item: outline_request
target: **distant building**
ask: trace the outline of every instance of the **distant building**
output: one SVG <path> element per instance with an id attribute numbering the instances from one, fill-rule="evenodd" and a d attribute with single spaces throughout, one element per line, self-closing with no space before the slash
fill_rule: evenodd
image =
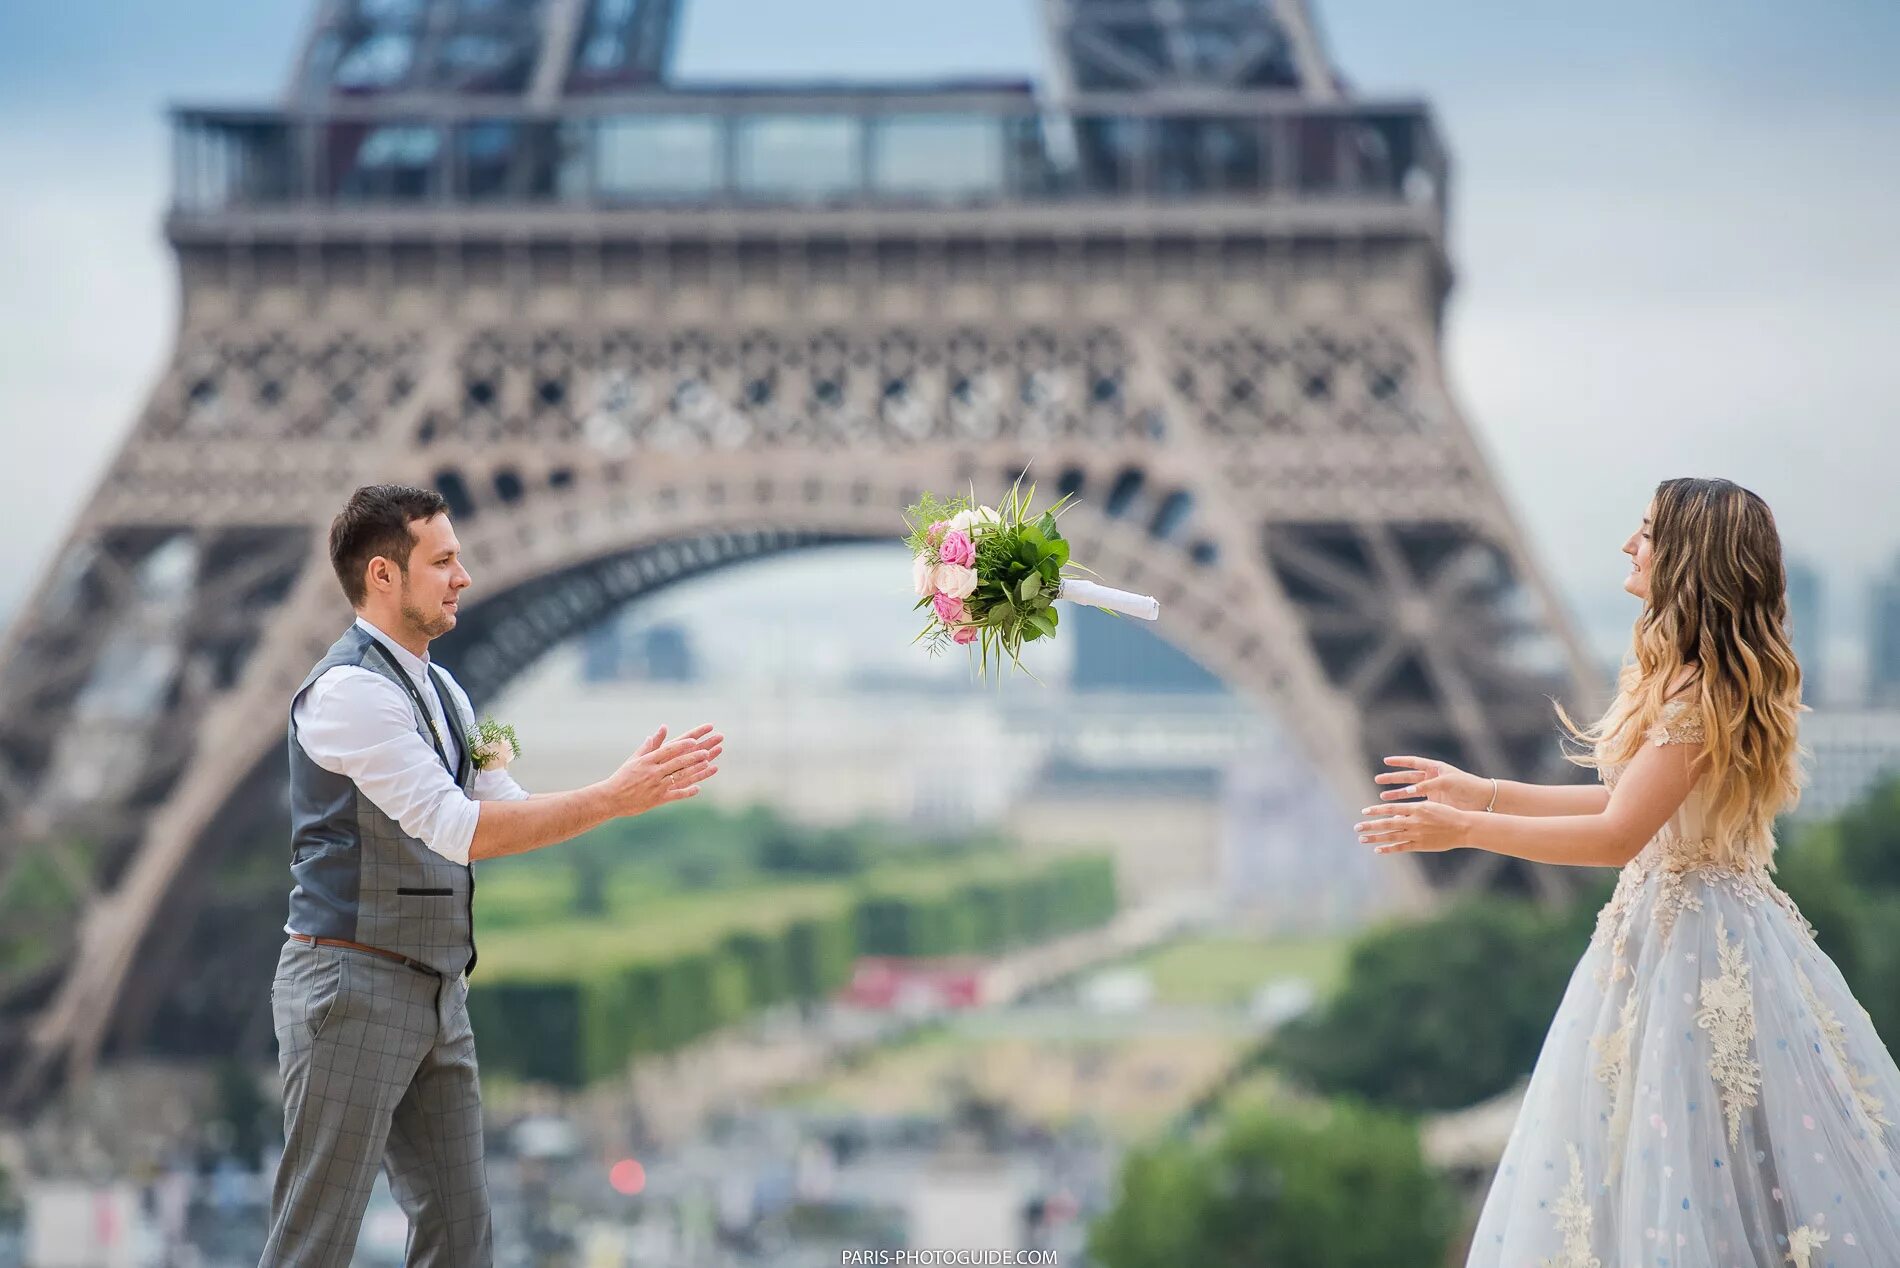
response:
<path id="1" fill-rule="evenodd" d="M 1330 789 L 1318 783 L 1284 735 L 1228 766 L 1223 787 L 1220 827 L 1220 893 L 1231 917 L 1276 932 L 1316 934 L 1354 928 L 1369 920 L 1407 909 L 1417 897 L 1411 877 L 1358 842 L 1352 827 L 1355 806 L 1341 805 Z"/>
<path id="2" fill-rule="evenodd" d="M 570 787 L 601 777 L 659 723 L 679 727 L 714 721 L 744 756 L 724 763 L 718 777 L 704 786 L 707 804 L 732 809 L 761 803 L 797 823 L 838 826 L 869 820 L 914 826 L 921 831 L 950 834 L 1000 822 L 1035 770 L 1034 758 L 1006 730 L 992 700 L 982 693 L 859 696 L 813 689 L 800 682 L 765 684 L 713 676 L 689 683 L 620 678 L 587 680 L 565 650 L 553 653 L 495 703 L 497 716 L 509 716 L 523 737 L 523 755 L 510 770 L 531 790 Z"/>
<path id="3" fill-rule="evenodd" d="M 1868 692 L 1871 703 L 1878 705 L 1900 705 L 1900 557 L 1896 557 L 1886 575 L 1876 580 L 1871 592 L 1869 605 Z"/>
<path id="4" fill-rule="evenodd" d="M 1073 686 L 1078 692 L 1116 691 L 1219 694 L 1229 690 L 1219 679 L 1151 630 L 1147 623 L 1084 607 L 1069 607 L 1063 611 L 1063 631 L 1074 638 Z"/>
<path id="5" fill-rule="evenodd" d="M 696 656 L 685 629 L 679 625 L 667 624 L 652 627 L 635 636 L 636 662 L 641 666 L 645 680 L 667 682 L 693 682 L 699 678 Z"/>
<path id="6" fill-rule="evenodd" d="M 1078 694 L 1057 710 L 1020 709 L 1011 717 L 1011 731 L 1047 759 L 1009 813 L 1009 827 L 1034 848 L 1057 850 L 1092 844 L 1112 853 L 1122 894 L 1146 897 L 1181 891 L 1218 895 L 1229 914 L 1264 928 L 1315 932 L 1350 927 L 1407 902 L 1400 872 L 1356 843 L 1350 811 L 1314 773 L 1282 727 L 1230 693 L 1219 697 L 1169 693 L 1101 692 Z"/>
<path id="7" fill-rule="evenodd" d="M 1103 850 L 1112 857 L 1122 902 L 1132 904 L 1179 891 L 1216 892 L 1220 883 L 1221 771 L 1204 766 L 1092 766 L 1057 758 L 1047 763 L 1010 812 L 1008 826 L 1032 855 L 1045 851 L 1058 855 L 1083 846 Z"/>
<path id="8" fill-rule="evenodd" d="M 1823 580 L 1819 570 L 1805 560 L 1790 560 L 1786 565 L 1788 606 L 1794 650 L 1802 671 L 1805 701 L 1811 705 L 1819 703 L 1826 678 Z"/>
<path id="9" fill-rule="evenodd" d="M 1808 782 L 1794 817 L 1801 820 L 1827 818 L 1839 813 L 1867 794 L 1875 784 L 1886 778 L 1900 777 L 1900 708 L 1845 710 L 1821 710 L 1802 716 L 1799 741 L 1811 753 L 1805 764 Z"/>
<path id="10" fill-rule="evenodd" d="M 681 624 L 669 623 L 630 627 L 621 617 L 603 622 L 582 637 L 582 677 L 587 682 L 630 681 L 685 683 L 699 680 L 697 660 L 688 631 Z"/>

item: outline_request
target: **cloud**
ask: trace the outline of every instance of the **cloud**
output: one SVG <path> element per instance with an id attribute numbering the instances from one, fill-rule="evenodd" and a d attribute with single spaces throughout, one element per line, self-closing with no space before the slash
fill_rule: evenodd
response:
<path id="1" fill-rule="evenodd" d="M 0 523 L 9 545 L 0 555 L 0 612 L 10 609 L 47 563 L 47 556 L 64 536 L 131 423 L 170 346 L 176 286 L 170 261 L 158 237 L 160 185 L 148 156 L 46 146 L 9 134 L 0 139 L 0 169 L 37 174 L 0 200 L 0 273 L 11 279 L 7 302 L 0 304 L 0 348 L 6 348 L 6 371 L 0 375 L 0 433 L 6 437 L 5 496 L 0 499 Z"/>
<path id="2" fill-rule="evenodd" d="M 1878 157 L 1900 149 L 1900 114 L 1817 97 L 1740 102 L 1705 85 L 1619 79 L 1597 85 L 1579 109 L 1580 86 L 1559 76 L 1515 104 L 1469 85 L 1445 112 L 1455 157 L 1453 257 L 1460 276 L 1446 341 L 1452 381 L 1553 579 L 1601 640 L 1620 642 L 1628 627 L 1620 546 L 1656 479 L 1683 474 L 1725 475 L 1757 490 L 1772 503 L 1790 553 L 1812 557 L 1828 574 L 1836 653 L 1859 629 L 1839 618 L 1855 606 L 1857 588 L 1900 547 L 1885 475 L 1900 458 L 1891 406 L 1891 296 L 1900 292 L 1900 250 L 1889 228 L 1900 215 L 1900 174 Z"/>

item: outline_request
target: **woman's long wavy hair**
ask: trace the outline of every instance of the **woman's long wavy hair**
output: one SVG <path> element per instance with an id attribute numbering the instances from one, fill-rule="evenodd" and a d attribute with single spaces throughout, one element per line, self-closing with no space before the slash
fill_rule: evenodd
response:
<path id="1" fill-rule="evenodd" d="M 1631 647 L 1619 674 L 1618 693 L 1603 717 L 1591 727 L 1578 726 L 1558 705 L 1559 720 L 1571 738 L 1592 748 L 1570 759 L 1589 768 L 1625 763 L 1635 756 L 1660 718 L 1668 689 L 1688 665 L 1698 670 L 1688 685 L 1689 697 L 1699 709 L 1706 735 L 1699 773 L 1711 790 L 1709 828 L 1718 852 L 1730 862 L 1771 864 L 1774 819 L 1798 803 L 1801 781 L 1797 724 L 1802 679 L 1787 625 L 1786 581 L 1780 539 L 1771 511 L 1759 496 L 1726 480 L 1682 478 L 1663 481 L 1656 490 L 1651 518 L 1650 594 L 1634 626 Z"/>

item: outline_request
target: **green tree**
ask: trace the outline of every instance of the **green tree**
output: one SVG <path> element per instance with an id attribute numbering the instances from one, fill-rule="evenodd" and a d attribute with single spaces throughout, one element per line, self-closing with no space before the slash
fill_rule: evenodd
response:
<path id="1" fill-rule="evenodd" d="M 1877 785 L 1834 821 L 1833 829 L 1838 838 L 1841 863 L 1848 877 L 1864 888 L 1887 891 L 1900 891 L 1900 777 L 1892 777 Z"/>
<path id="2" fill-rule="evenodd" d="M 819 876 L 843 876 L 857 873 L 866 867 L 875 848 L 861 832 L 853 830 L 810 831 L 787 824 L 760 837 L 755 850 L 757 866 L 765 872 Z"/>
<path id="3" fill-rule="evenodd" d="M 1501 1092 L 1531 1069 L 1567 982 L 1587 942 L 1594 902 L 1553 913 L 1516 899 L 1482 898 L 1464 901 L 1431 919 L 1373 930 L 1355 945 L 1343 988 L 1319 1013 L 1289 1023 L 1268 1046 L 1266 1057 L 1322 1092 L 1354 1095 L 1382 1105 L 1412 1111 L 1459 1108 Z"/>
<path id="4" fill-rule="evenodd" d="M 1857 957 L 1857 975 L 1848 978 L 1848 984 L 1872 1020 L 1883 1041 L 1891 1051 L 1900 1052 L 1900 894 L 1877 894 L 1862 905 Z"/>
<path id="5" fill-rule="evenodd" d="M 218 1063 L 215 1073 L 216 1101 L 220 1120 L 228 1124 L 231 1130 L 231 1150 L 238 1157 L 254 1163 L 260 1157 L 264 1145 L 268 1104 L 259 1087 L 257 1077 L 243 1062 L 235 1059 L 225 1059 Z"/>
<path id="6" fill-rule="evenodd" d="M 1220 1268 L 1391 1268 L 1394 1264 L 1426 1268 L 1443 1262 L 1457 1217 L 1448 1185 L 1424 1163 L 1415 1125 L 1403 1118 L 1336 1101 L 1328 1105 L 1290 1109 L 1254 1109 L 1228 1119 L 1219 1138 L 1208 1145 L 1173 1139 L 1131 1155 L 1121 1172 L 1116 1205 L 1090 1229 L 1089 1253 L 1106 1268 L 1179 1268 L 1188 1264 Z"/>
<path id="7" fill-rule="evenodd" d="M 1844 863 L 1841 835 L 1835 822 L 1826 822 L 1799 829 L 1779 829 L 1777 835 L 1787 842 L 1776 851 L 1776 879 L 1816 929 L 1816 942 L 1853 985 L 1864 977 L 1866 962 L 1866 897 Z"/>
<path id="8" fill-rule="evenodd" d="M 607 890 L 610 868 L 601 851 L 596 849 L 576 849 L 567 861 L 574 874 L 573 891 L 573 910 L 575 914 L 588 917 L 600 917 L 608 914 Z"/>
<path id="9" fill-rule="evenodd" d="M 1889 1047 L 1900 1049 L 1900 778 L 1876 785 L 1867 795 L 1835 818 L 1779 833 L 1787 843 L 1777 852 L 1777 879 L 1815 928 L 1817 945 L 1833 960 Z"/>

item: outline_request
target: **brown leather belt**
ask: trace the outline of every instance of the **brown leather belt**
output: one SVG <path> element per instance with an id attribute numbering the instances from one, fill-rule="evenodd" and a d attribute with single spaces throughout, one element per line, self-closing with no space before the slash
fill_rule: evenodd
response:
<path id="1" fill-rule="evenodd" d="M 348 940 L 314 936 L 291 931 L 287 936 L 291 939 L 309 945 L 331 946 L 355 950 L 379 956 L 402 964 L 412 969 L 438 976 L 442 976 L 437 970 L 426 964 L 407 956 L 380 948 Z"/>

